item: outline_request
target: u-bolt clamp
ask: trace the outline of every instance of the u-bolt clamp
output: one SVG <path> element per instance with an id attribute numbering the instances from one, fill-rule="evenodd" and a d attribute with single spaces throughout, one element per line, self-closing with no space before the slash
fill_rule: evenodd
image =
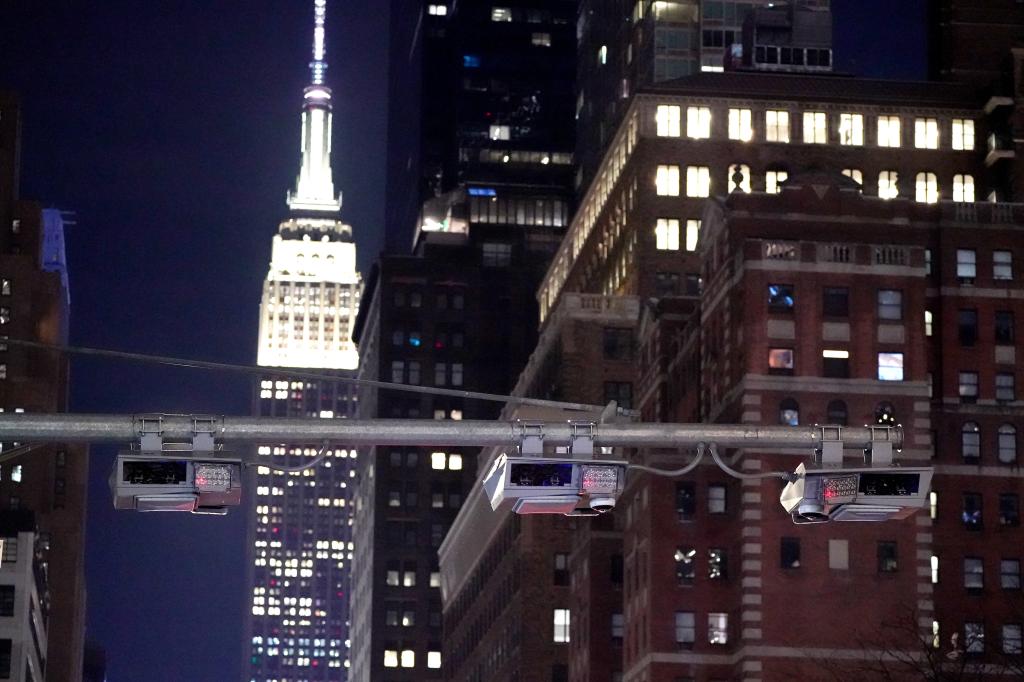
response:
<path id="1" fill-rule="evenodd" d="M 526 457 L 541 457 L 543 454 L 544 428 L 544 423 L 525 422 L 517 420 L 512 423 L 512 440 L 517 446 L 520 455 Z"/>
<path id="2" fill-rule="evenodd" d="M 597 434 L 597 426 L 595 422 L 589 421 L 574 421 L 570 420 L 570 438 L 568 448 L 568 452 L 571 457 L 581 459 L 593 459 L 594 453 L 594 444 Z"/>
<path id="3" fill-rule="evenodd" d="M 163 447 L 163 419 L 162 415 L 138 415 L 133 418 L 135 429 L 139 436 L 140 440 L 139 446 L 141 452 L 161 452 Z"/>

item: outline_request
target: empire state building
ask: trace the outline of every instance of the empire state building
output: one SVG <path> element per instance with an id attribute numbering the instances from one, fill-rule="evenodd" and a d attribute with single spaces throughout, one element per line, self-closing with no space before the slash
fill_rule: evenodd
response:
<path id="1" fill-rule="evenodd" d="M 349 569 L 352 552 L 349 488 L 354 472 L 355 449 L 340 443 L 266 443 L 257 448 L 255 474 L 250 475 L 248 503 L 248 586 L 243 678 L 252 682 L 342 680 L 347 678 Z M 350 336 L 362 290 L 351 226 L 341 220 L 341 193 L 336 194 L 331 171 L 332 123 L 331 91 L 325 84 L 325 0 L 314 0 L 314 35 L 310 85 L 303 89 L 300 169 L 294 190 L 287 193 L 288 214 L 274 235 L 270 267 L 263 286 L 258 341 L 258 364 L 286 370 L 262 378 L 256 390 L 256 412 L 262 416 L 343 418 L 355 415 L 355 392 L 348 382 L 330 380 L 331 376 L 353 379 L 359 356 Z"/>

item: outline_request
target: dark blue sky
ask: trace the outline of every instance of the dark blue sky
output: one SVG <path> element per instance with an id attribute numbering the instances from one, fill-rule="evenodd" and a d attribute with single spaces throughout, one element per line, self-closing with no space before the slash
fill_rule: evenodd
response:
<path id="1" fill-rule="evenodd" d="M 221 0 L 217 2 L 48 0 L 0 3 L 0 87 L 23 94 L 22 196 L 78 213 L 68 238 L 72 294 L 72 341 L 76 344 L 240 363 L 254 362 L 258 305 L 273 235 L 298 168 L 301 93 L 310 56 L 312 2 L 297 0 Z M 239 512 L 224 518 L 114 513 L 106 484 L 114 449 L 95 447 L 91 465 L 87 558 L 90 636 L 107 646 L 110 682 L 235 682 L 241 666 L 242 611 L 245 607 L 244 520 Z M 353 224 L 364 273 L 381 247 L 386 116 L 387 15 L 384 0 L 331 0 L 328 4 L 328 81 L 335 91 L 335 180 L 345 194 L 344 215 Z M 81 412 L 172 412 L 241 414 L 248 412 L 248 383 L 238 377 L 78 358 L 73 365 L 73 410 Z M 887 78 L 924 78 L 924 0 L 834 0 L 837 69 Z"/>

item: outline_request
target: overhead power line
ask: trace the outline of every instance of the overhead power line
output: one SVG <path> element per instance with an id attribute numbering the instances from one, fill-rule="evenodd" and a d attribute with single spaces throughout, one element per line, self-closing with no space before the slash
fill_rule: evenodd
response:
<path id="1" fill-rule="evenodd" d="M 313 381 L 328 381 L 412 393 L 533 406 L 579 411 L 601 411 L 603 406 L 488 393 L 483 392 L 413 385 L 355 378 L 297 369 L 207 361 L 169 356 L 76 346 L 60 345 L 20 339 L 6 339 L 2 342 L 12 345 L 68 354 L 165 365 L 169 366 L 246 374 L 255 377 L 275 377 Z M 619 408 L 620 415 L 635 416 L 633 411 Z"/>

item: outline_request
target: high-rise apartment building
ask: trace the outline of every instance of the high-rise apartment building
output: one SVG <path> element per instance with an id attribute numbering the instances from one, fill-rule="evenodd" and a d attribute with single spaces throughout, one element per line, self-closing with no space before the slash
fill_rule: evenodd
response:
<path id="1" fill-rule="evenodd" d="M 583 0 L 580 4 L 577 25 L 578 51 L 576 85 L 576 189 L 579 196 L 586 191 L 611 140 L 629 106 L 632 96 L 642 88 L 670 81 L 697 73 L 722 71 L 727 63 L 736 61 L 734 48 L 743 44 L 744 23 L 752 9 L 773 7 L 772 14 L 787 13 L 781 3 L 806 14 L 829 16 L 830 0 L 795 0 L 791 3 L 763 0 Z M 811 53 L 801 55 L 800 63 L 793 66 L 832 70 L 830 35 L 823 43 L 816 36 Z M 752 44 L 753 49 L 785 46 L 774 39 L 777 27 L 775 32 L 763 31 L 764 43 Z M 802 25 L 815 25 L 819 34 L 822 24 L 831 24 L 827 19 L 804 21 Z M 795 42 L 804 47 L 805 36 L 798 31 Z M 777 65 L 782 68 L 781 49 L 776 49 Z"/>
<path id="2" fill-rule="evenodd" d="M 0 408 L 6 411 L 59 412 L 67 410 L 68 359 L 52 352 L 3 344 L 3 338 L 24 339 L 59 345 L 66 345 L 70 302 L 62 217 L 60 211 L 41 208 L 37 203 L 19 199 L 17 182 L 20 112 L 16 96 L 0 92 L 0 226 Z M 44 613 L 41 636 L 62 645 L 50 647 L 39 667 L 31 668 L 34 679 L 61 682 L 80 679 L 84 641 L 86 593 L 84 570 L 84 544 L 87 473 L 87 452 L 83 445 L 56 443 L 28 447 L 0 443 L 0 495 L 4 508 L 32 512 L 35 538 L 33 547 L 17 555 L 16 573 L 28 570 L 24 562 L 34 563 L 49 576 L 35 591 Z M 14 586 L 15 604 L 27 604 L 30 597 Z M 0 634 L 0 651 L 6 646 Z M 23 667 L 16 674 L 25 675 Z"/>
<path id="3" fill-rule="evenodd" d="M 354 473 L 352 459 L 356 454 L 342 443 L 305 442 L 265 444 L 257 447 L 255 472 L 249 477 L 248 536 L 250 594 L 246 622 L 244 679 L 254 682 L 277 680 L 345 680 L 348 663 L 349 560 L 352 554 L 348 487 Z M 305 371 L 307 375 L 289 377 L 286 371 L 266 375 L 256 388 L 256 411 L 262 416 L 338 418 L 353 417 L 355 396 L 350 383 L 328 377 L 353 378 L 359 356 L 350 338 L 362 288 L 351 227 L 341 220 L 341 195 L 335 193 L 331 169 L 332 92 L 325 84 L 325 0 L 314 0 L 314 43 L 311 84 L 303 90 L 301 163 L 295 189 L 286 196 L 289 212 L 274 238 L 270 268 L 264 284 L 260 313 L 258 362 L 261 366 Z M 310 379 L 309 371 L 325 378 Z"/>
<path id="4" fill-rule="evenodd" d="M 795 527 L 779 505 L 777 483 L 734 480 L 709 465 L 680 480 L 636 475 L 611 517 L 546 538 L 550 560 L 523 562 L 536 536 L 522 531 L 537 520 L 492 512 L 480 491 L 474 487 L 440 551 L 447 655 L 469 665 L 457 679 L 515 679 L 518 663 L 549 655 L 517 633 L 515 622 L 529 622 L 564 651 L 567 669 L 551 662 L 553 680 L 802 679 L 801 665 L 840 648 L 854 661 L 864 660 L 873 623 L 911 621 L 910 632 L 890 634 L 889 645 L 913 647 L 918 635 L 937 636 L 942 655 L 987 655 L 992 664 L 1020 649 L 1015 608 L 995 602 L 1020 603 L 1014 530 L 1021 479 L 1013 470 L 1022 418 L 1012 357 L 1018 228 L 1014 205 L 980 203 L 999 181 L 983 139 L 996 122 L 972 87 L 873 80 L 852 77 L 741 72 L 695 74 L 641 90 L 631 99 L 538 292 L 542 320 L 540 340 L 515 393 L 587 402 L 600 398 L 640 409 L 644 419 L 758 424 L 901 423 L 906 431 L 905 461 L 937 464 L 935 509 L 903 522 Z M 734 465 L 748 471 L 791 470 L 812 452 L 727 452 Z M 521 585 L 561 585 L 569 571 L 566 601 L 527 599 Z M 627 454 L 655 467 L 677 467 L 687 453 L 638 451 Z"/>

